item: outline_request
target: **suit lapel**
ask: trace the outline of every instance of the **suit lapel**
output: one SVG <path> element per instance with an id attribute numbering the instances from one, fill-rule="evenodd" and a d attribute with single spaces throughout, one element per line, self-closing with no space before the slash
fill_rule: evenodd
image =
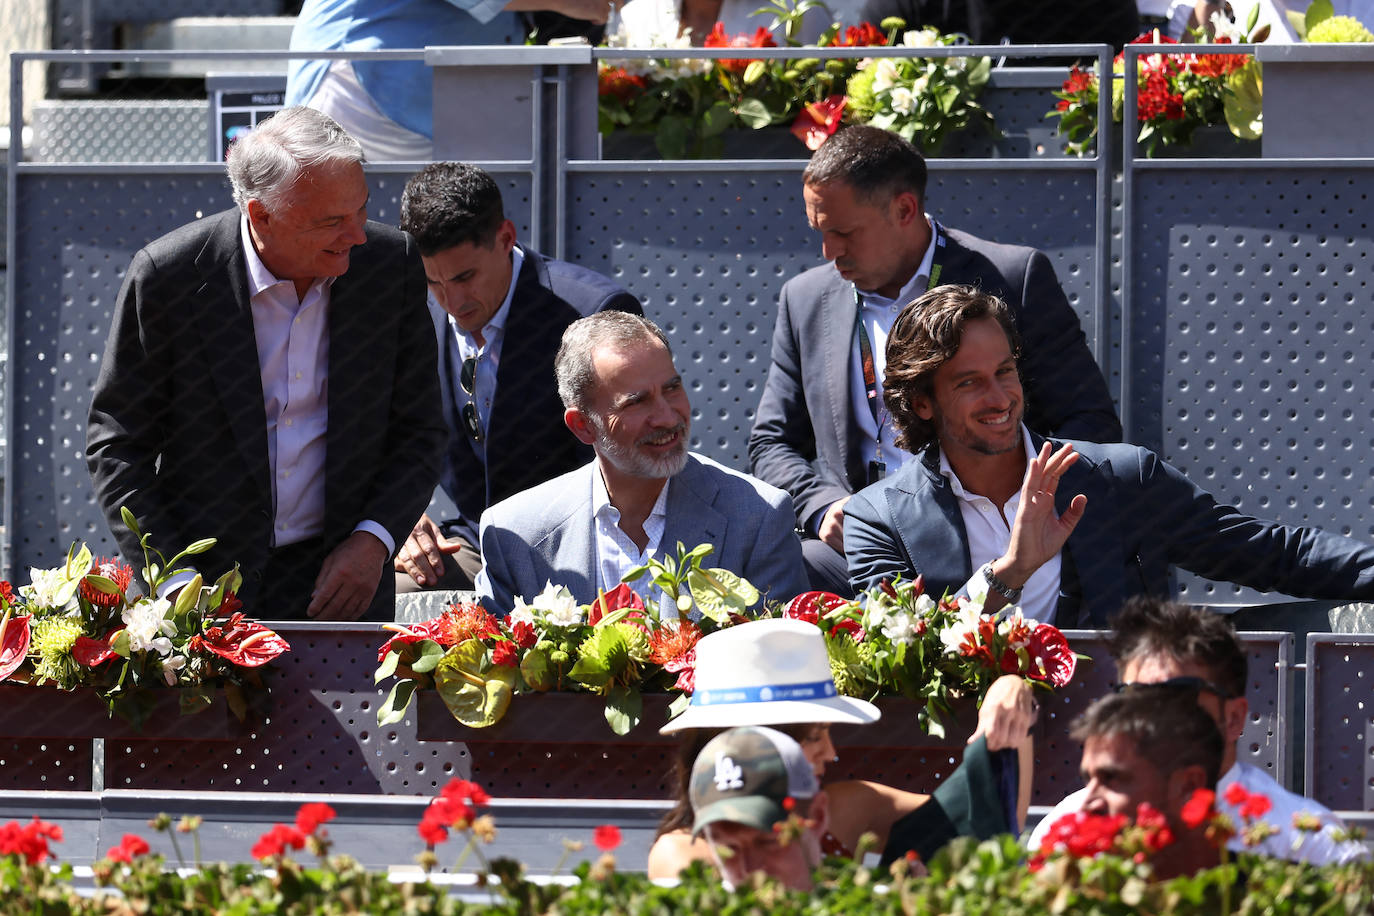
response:
<path id="1" fill-rule="evenodd" d="M 854 285 L 844 281 L 835 270 L 831 281 L 822 294 L 823 325 L 826 338 L 822 343 L 824 383 L 824 390 L 831 394 L 830 419 L 839 448 L 839 458 L 851 482 L 866 482 L 865 470 L 858 466 L 860 428 L 853 411 L 849 372 L 857 311 Z"/>
<path id="2" fill-rule="evenodd" d="M 266 505 L 271 503 L 264 397 L 248 288 L 246 259 L 241 245 L 240 220 L 237 209 L 220 214 L 218 224 L 195 260 L 202 284 L 189 299 L 200 316 L 195 325 L 205 330 L 204 351 L 229 422 L 231 436 Z"/>
<path id="3" fill-rule="evenodd" d="M 956 588 L 969 578 L 972 572 L 966 532 L 956 497 L 948 482 L 938 471 L 938 451 L 930 450 L 903 468 L 903 479 L 887 490 L 891 517 L 907 521 L 895 525 L 917 574 L 932 570 L 959 570 L 948 582 L 936 583 L 928 579 L 927 590 L 933 594 Z M 938 512 L 941 524 L 933 524 L 930 515 Z"/>
<path id="4" fill-rule="evenodd" d="M 667 521 L 660 549 L 662 555 L 675 556 L 679 541 L 688 549 L 703 543 L 709 543 L 719 548 L 727 532 L 727 518 L 714 505 L 719 488 L 711 473 L 693 456 L 689 456 L 686 468 L 671 480 L 666 507 Z M 714 562 L 719 562 L 719 549 Z"/>

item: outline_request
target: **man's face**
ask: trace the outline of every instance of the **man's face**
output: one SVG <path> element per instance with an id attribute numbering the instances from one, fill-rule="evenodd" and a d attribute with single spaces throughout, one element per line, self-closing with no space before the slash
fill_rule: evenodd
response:
<path id="1" fill-rule="evenodd" d="M 591 409 L 584 415 L 595 438 L 592 443 L 598 455 L 615 470 L 626 476 L 644 478 L 667 478 L 681 471 L 686 462 L 690 424 L 690 407 L 681 378 L 667 349 L 659 341 L 640 340 L 620 348 L 600 346 L 592 356 L 595 379 Z"/>
<path id="2" fill-rule="evenodd" d="M 422 258 L 428 285 L 437 302 L 456 322 L 468 335 L 480 332 L 500 308 L 510 287 L 512 271 L 511 252 L 516 240 L 515 226 L 508 219 L 499 228 L 490 245 L 463 243 Z"/>
<path id="3" fill-rule="evenodd" d="M 776 879 L 788 887 L 797 890 L 808 890 L 812 888 L 811 871 L 818 862 L 811 862 L 810 845 L 805 837 L 795 838 L 785 844 L 777 833 L 730 822 L 718 822 L 706 828 L 706 839 L 716 850 L 724 878 L 738 888 L 752 873 L 762 872 Z"/>
<path id="4" fill-rule="evenodd" d="M 282 280 L 304 281 L 342 275 L 348 270 L 350 248 L 364 243 L 369 192 L 361 165 L 353 162 L 328 162 L 303 170 L 295 183 L 282 197 L 275 212 L 270 212 L 260 200 L 249 201 L 249 218 L 259 256 L 273 275 Z"/>
<path id="5" fill-rule="evenodd" d="M 859 200 L 850 186 L 842 181 L 832 181 L 822 185 L 805 184 L 803 194 L 809 225 L 821 234 L 823 257 L 833 262 L 840 275 L 861 290 L 894 299 L 917 270 L 928 240 L 929 228 L 917 198 L 909 193 L 899 195 L 881 206 Z"/>
<path id="6" fill-rule="evenodd" d="M 1020 427 L 1024 408 L 1021 382 L 1005 331 L 996 319 L 986 318 L 969 322 L 965 326 L 958 353 L 935 371 L 933 378 L 933 398 L 916 395 L 913 405 L 921 418 L 934 422 L 941 447 L 956 466 L 960 458 L 1006 454 L 1021 446 Z"/>
<path id="7" fill-rule="evenodd" d="M 1131 739 L 1120 735 L 1090 737 L 1085 743 L 1081 763 L 1081 774 L 1088 793 L 1082 808 L 1085 812 L 1101 815 L 1124 815 L 1134 820 L 1139 803 L 1146 802 L 1161 812 L 1170 813 L 1169 780 L 1157 764 L 1140 755 Z"/>
<path id="8" fill-rule="evenodd" d="M 1181 661 L 1164 653 L 1153 653 L 1129 660 L 1120 667 L 1119 678 L 1123 683 L 1142 684 L 1155 684 L 1182 677 L 1197 678 L 1210 683 L 1218 683 L 1217 675 L 1206 666 L 1194 661 Z M 1197 693 L 1199 706 L 1213 718 L 1228 747 L 1227 760 L 1231 760 L 1231 751 L 1244 729 L 1248 706 L 1244 698 L 1224 699 L 1206 688 Z"/>

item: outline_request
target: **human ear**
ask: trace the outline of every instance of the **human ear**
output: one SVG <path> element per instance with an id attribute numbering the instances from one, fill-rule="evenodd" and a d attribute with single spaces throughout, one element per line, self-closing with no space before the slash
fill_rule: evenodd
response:
<path id="1" fill-rule="evenodd" d="M 1248 718 L 1248 700 L 1243 696 L 1226 700 L 1223 704 L 1223 738 L 1229 744 L 1233 744 L 1239 740 L 1244 731 Z"/>
<path id="2" fill-rule="evenodd" d="M 911 405 L 917 416 L 921 419 L 927 421 L 932 421 L 934 417 L 934 411 L 931 399 L 921 394 L 916 394 L 911 396 Z"/>
<path id="3" fill-rule="evenodd" d="M 589 424 L 587 415 L 576 407 L 566 408 L 564 415 L 565 424 L 575 437 L 584 444 L 589 445 L 594 444 L 596 437 Z"/>

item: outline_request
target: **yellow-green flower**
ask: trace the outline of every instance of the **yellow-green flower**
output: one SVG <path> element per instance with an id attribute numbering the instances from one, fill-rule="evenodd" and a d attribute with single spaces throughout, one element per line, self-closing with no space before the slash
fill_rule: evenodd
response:
<path id="1" fill-rule="evenodd" d="M 38 678 L 55 681 L 63 688 L 75 687 L 81 679 L 83 670 L 73 657 L 72 652 L 77 640 L 83 633 L 80 621 L 69 617 L 51 616 L 35 618 L 32 625 L 32 636 L 29 653 L 39 656 L 39 660 L 35 666 L 35 674 Z"/>
<path id="2" fill-rule="evenodd" d="M 1307 41 L 1311 43 L 1365 43 L 1374 42 L 1374 34 L 1358 20 L 1349 16 L 1332 16 L 1317 24 L 1308 32 Z"/>

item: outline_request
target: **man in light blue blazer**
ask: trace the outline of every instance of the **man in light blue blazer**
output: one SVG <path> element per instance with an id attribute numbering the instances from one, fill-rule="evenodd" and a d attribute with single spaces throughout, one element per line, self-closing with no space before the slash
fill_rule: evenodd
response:
<path id="1" fill-rule="evenodd" d="M 625 573 L 651 557 L 673 556 L 679 542 L 689 548 L 707 542 L 715 548 L 707 563 L 740 574 L 773 599 L 786 600 L 807 589 L 791 499 L 782 491 L 688 451 L 691 409 L 665 334 L 647 318 L 618 312 L 603 312 L 575 321 L 564 333 L 555 366 L 565 423 L 577 439 L 593 448 L 597 459 L 585 466 L 502 501 L 481 514 L 480 539 L 484 567 L 475 584 L 485 606 L 500 616 L 510 611 L 517 595 L 531 600 L 549 582 L 567 587 L 579 603 L 591 603 L 599 589 L 614 589 Z M 646 580 L 634 583 L 648 604 L 662 598 Z"/>

